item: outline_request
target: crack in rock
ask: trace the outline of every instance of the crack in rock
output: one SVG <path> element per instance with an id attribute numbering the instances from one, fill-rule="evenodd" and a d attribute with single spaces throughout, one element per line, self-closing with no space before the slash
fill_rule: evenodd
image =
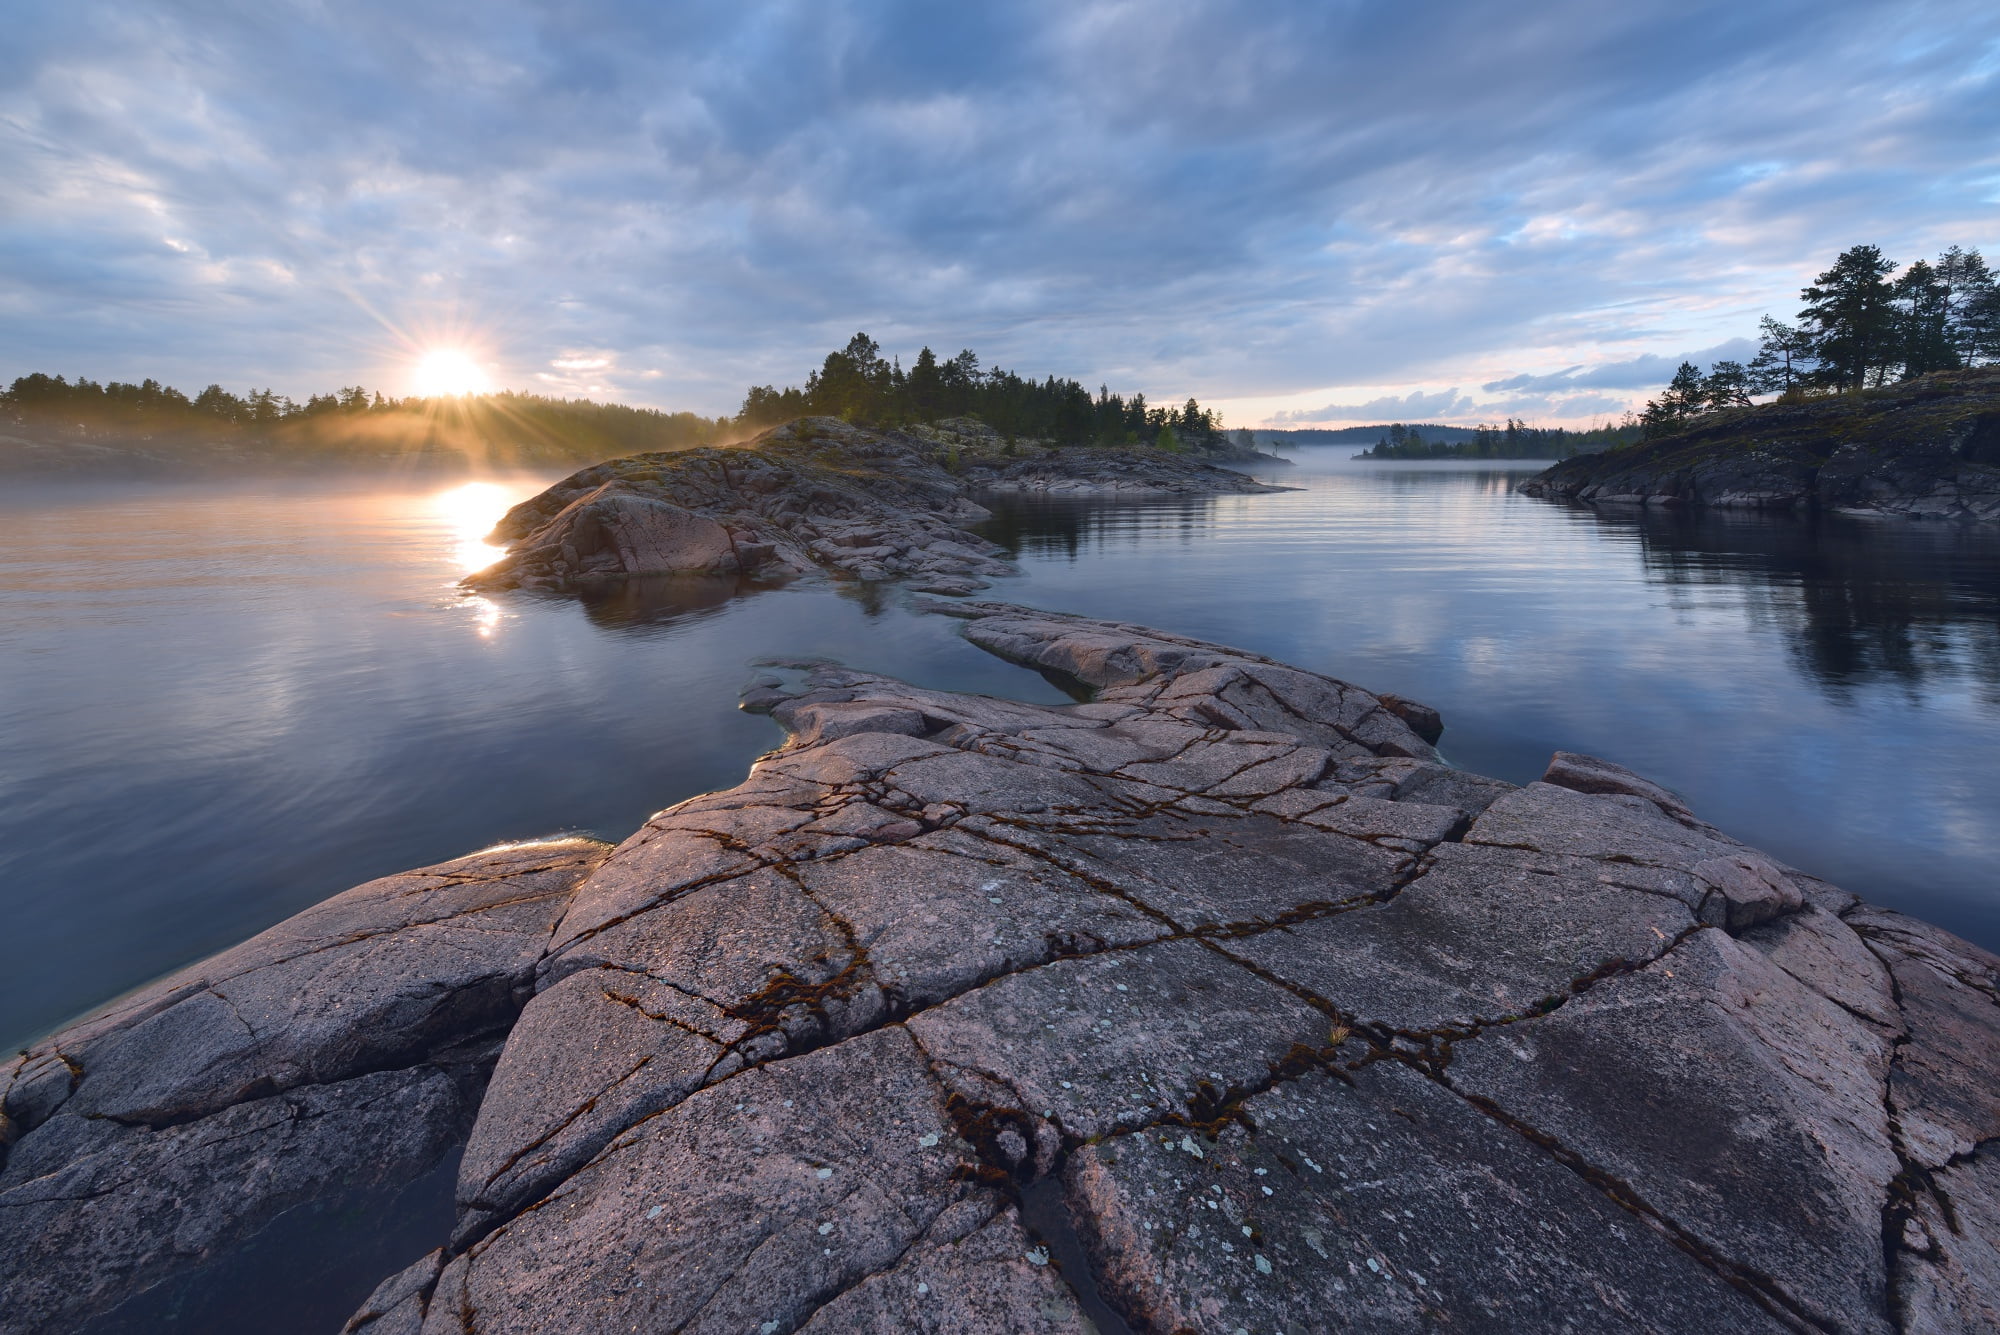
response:
<path id="1" fill-rule="evenodd" d="M 227 1249 L 310 1174 L 243 1175 L 277 1144 L 322 1156 L 314 1128 L 352 1120 L 377 1169 L 463 1136 L 457 1230 L 354 1314 L 352 1332 L 1324 1330 L 1991 1330 L 2000 1279 L 2000 961 L 1931 927 L 1877 909 L 1729 838 L 1663 788 L 1601 759 L 1558 753 L 1542 780 L 1518 788 L 1441 763 L 1435 712 L 1267 658 L 1138 626 L 963 599 L 944 607 L 975 645 L 1074 685 L 1080 702 L 1056 707 L 928 690 L 820 660 L 785 664 L 746 699 L 789 731 L 736 788 L 677 803 L 614 850 L 512 852 L 362 888 L 36 1047 L 0 1071 L 0 1266 L 34 1322 L 74 1325 L 176 1266 L 189 1228 Z M 681 503 L 604 475 L 511 522 L 524 539 L 568 514 L 573 579 L 595 571 L 575 536 L 587 511 L 621 561 L 702 529 L 627 502 Z M 886 569 L 918 549 L 838 499 L 770 511 L 809 564 Z M 749 453 L 713 485 L 783 497 L 789 461 Z M 741 564 L 772 536 L 725 515 L 715 550 Z M 152 1170 L 187 1203 L 174 1231 L 145 1211 Z M 401 1150 L 384 1119 L 422 1093 L 422 1146 Z"/>

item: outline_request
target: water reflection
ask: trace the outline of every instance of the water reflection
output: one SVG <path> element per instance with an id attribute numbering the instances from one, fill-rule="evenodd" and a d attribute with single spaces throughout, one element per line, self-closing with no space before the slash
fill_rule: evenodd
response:
<path id="1" fill-rule="evenodd" d="M 1617 545 L 1637 545 L 1645 579 L 1667 591 L 1675 606 L 1691 591 L 1729 588 L 1741 597 L 1751 621 L 1781 632 L 1798 671 L 1837 701 L 1853 701 L 1858 686 L 1893 683 L 1914 699 L 1921 690 L 1968 684 L 1990 705 L 2000 706 L 2000 531 L 1971 525 L 1871 521 L 1848 516 L 1575 507 L 1564 512 L 1571 521 L 1597 526 Z M 1071 498 L 988 498 L 994 518 L 979 531 L 1020 557 L 1075 561 L 1134 544 L 1214 539 L 1220 530 L 1248 521 L 1274 546 L 1282 540 L 1281 521 L 1219 506 L 1218 499 L 1110 502 Z M 1418 500 L 1444 513 L 1468 500 L 1512 504 L 1519 471 L 1466 472 L 1442 478 L 1439 470 L 1370 469 L 1367 488 L 1405 503 Z M 1339 536 L 1350 543 L 1361 536 L 1351 528 Z"/>
<path id="2" fill-rule="evenodd" d="M 1858 892 L 1984 941 L 2000 941 L 2000 901 L 1991 872 L 2000 848 L 2000 530 L 1747 514 L 1596 513 L 1517 496 L 1512 486 L 1534 466 L 1365 466 L 1311 455 L 1273 479 L 1301 491 L 1157 508 L 1001 503 L 989 533 L 1018 550 L 1026 579 L 1001 595 L 1044 606 L 1172 627 L 1421 700 L 1445 713 L 1444 751 L 1456 763 L 1521 783 L 1538 775 L 1556 748 L 1600 754 L 1664 781 L 1732 833 Z"/>
<path id="3" fill-rule="evenodd" d="M 520 498 L 514 488 L 490 481 L 476 481 L 449 488 L 438 493 L 432 503 L 433 509 L 449 528 L 453 545 L 452 561 L 464 573 L 468 574 L 491 565 L 505 555 L 505 549 L 486 541 L 487 537 L 508 508 Z"/>
<path id="4" fill-rule="evenodd" d="M 1848 702 L 1868 683 L 1895 683 L 1914 703 L 1924 691 L 1970 684 L 1989 705 L 2000 704 L 2000 533 L 1971 525 L 1869 521 L 1841 515 L 1767 516 L 1748 512 L 1598 511 L 1592 519 L 1610 530 L 1631 532 L 1640 539 L 1648 577 L 1674 589 L 1727 583 L 1745 590 L 1753 616 L 1783 631 L 1797 667 L 1836 700 Z"/>
<path id="5" fill-rule="evenodd" d="M 720 608 L 734 600 L 770 590 L 778 585 L 751 581 L 732 576 L 665 575 L 599 583 L 584 588 L 575 596 L 589 621 L 600 628 L 660 633 Z M 546 601 L 559 603 L 567 600 L 568 595 L 551 595 Z"/>
<path id="6" fill-rule="evenodd" d="M 0 489 L 0 921 L 0 1038 L 14 1044 L 164 969 L 229 944 L 345 885 L 499 841 L 581 828 L 620 837 L 665 803 L 735 781 L 777 734 L 733 705 L 754 657 L 824 655 L 936 686 L 1062 700 L 1061 688 L 966 646 L 949 619 L 913 615 L 897 586 L 804 580 L 776 587 L 716 578 L 610 584 L 583 597 L 462 596 L 455 585 L 496 515 L 548 478 Z M 1023 573 L 981 595 L 1159 625 L 1253 650 L 1438 706 L 1452 760 L 1514 781 L 1534 777 L 1556 748 L 1597 752 L 1662 779 L 1738 835 L 1857 891 L 2000 943 L 2000 906 L 1990 871 L 2000 852 L 2000 532 L 1849 521 L 1577 511 L 1513 495 L 1519 468 L 1360 467 L 1315 458 L 1273 476 L 1289 493 L 1119 504 L 1001 498 L 986 533 L 1018 554 Z"/>
<path id="7" fill-rule="evenodd" d="M 1015 555 L 1058 555 L 1075 558 L 1093 545 L 1153 538 L 1173 533 L 1192 538 L 1215 519 L 1216 498 L 1106 501 L 1080 498 L 1002 495 L 981 498 L 994 517 L 978 526 L 979 532 Z"/>

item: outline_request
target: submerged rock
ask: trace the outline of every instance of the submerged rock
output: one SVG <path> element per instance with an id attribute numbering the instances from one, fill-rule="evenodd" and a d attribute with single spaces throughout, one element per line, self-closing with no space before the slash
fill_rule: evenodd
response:
<path id="1" fill-rule="evenodd" d="M 182 1186 L 171 1224 L 136 1183 L 71 1188 L 108 1117 L 196 1116 L 172 1127 L 115 1122 L 105 1134 L 159 1137 L 309 1091 L 329 1107 L 362 1107 L 357 1081 L 451 1070 L 433 1045 L 513 1024 L 484 1090 L 390 1104 L 405 1135 L 451 1140 L 478 1099 L 459 1169 L 456 1229 L 362 1304 L 351 1332 L 1328 1330 L 1972 1331 L 1992 1328 L 2000 1270 L 1990 1223 L 2000 1219 L 2000 959 L 1760 855 L 1704 823 L 1669 791 L 1599 758 L 1560 754 L 1544 779 L 1519 788 L 1443 764 L 1435 711 L 1256 655 L 1125 624 L 963 601 L 945 605 L 979 646 L 1088 688 L 1089 703 L 1057 707 L 938 692 L 821 662 L 789 692 L 763 677 L 746 698 L 790 734 L 739 786 L 664 810 L 610 854 L 582 849 L 521 900 L 531 919 L 455 974 L 417 968 L 409 995 L 473 991 L 479 1022 L 369 1003 L 364 1056 L 348 1057 L 325 1009 L 357 992 L 300 975 L 239 1042 L 223 1017 L 148 1031 L 137 1012 L 58 1035 L 13 1069 L 6 1105 L 22 1128 L 0 1197 L 0 1252 L 36 1258 L 8 1273 L 9 1329 L 45 1329 L 172 1272 L 176 1233 L 240 1209 L 214 1177 Z M 113 1246 L 163 1258 L 127 1276 L 104 1256 Z M 467 891 L 412 880 L 412 904 Z M 167 1005 L 236 992 L 203 980 Z"/>
<path id="2" fill-rule="evenodd" d="M 1867 515 L 1983 521 L 2000 520 L 2000 367 L 1935 373 L 1882 389 L 1789 403 L 1778 403 L 1702 416 L 1672 437 L 1564 460 L 1520 485 L 1523 494 L 1596 503 L 1839 511 Z"/>
<path id="3" fill-rule="evenodd" d="M 833 418 L 804 418 L 766 432 L 742 446 L 635 455 L 584 469 L 509 511 L 493 534 L 510 548 L 508 557 L 463 581 L 471 589 L 570 589 L 637 575 L 714 575 L 775 579 L 821 569 L 865 579 L 907 578 L 930 592 L 967 593 L 1014 569 L 999 548 L 964 527 L 991 517 L 971 496 L 976 489 L 1132 497 L 1158 497 L 1280 490 L 1211 464 L 1159 452 L 1071 449 L 1017 459 L 999 455 L 999 437 L 866 430 Z M 995 453 L 968 455 L 958 442 L 988 443 Z"/>

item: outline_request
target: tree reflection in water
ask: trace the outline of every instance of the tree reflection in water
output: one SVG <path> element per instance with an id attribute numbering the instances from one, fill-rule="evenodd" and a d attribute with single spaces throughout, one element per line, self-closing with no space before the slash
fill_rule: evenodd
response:
<path id="1" fill-rule="evenodd" d="M 1838 703 L 1849 703 L 1856 688 L 1873 684 L 1900 685 L 1912 698 L 1954 685 L 1969 686 L 1983 704 L 2000 709 L 2000 529 L 1983 525 L 1866 519 L 1840 514 L 1797 515 L 1736 510 L 1685 511 L 1645 507 L 1574 507 L 1613 536 L 1636 540 L 1645 578 L 1680 598 L 1708 588 L 1737 590 L 1753 623 L 1781 631 L 1797 670 Z M 1104 547 L 1200 535 L 1218 513 L 1214 498 L 1114 502 L 1044 497 L 984 498 L 995 517 L 979 530 L 1018 556 L 1076 558 Z M 1370 485 L 1385 492 L 1438 494 L 1437 472 L 1374 471 Z M 1501 499 L 1519 478 L 1495 472 L 1455 482 L 1486 499 Z"/>
<path id="2" fill-rule="evenodd" d="M 1913 700 L 1954 684 L 1970 686 L 1985 705 L 2000 705 L 2000 534 L 1989 526 L 1863 519 L 1835 514 L 1797 516 L 1721 510 L 1691 511 L 1599 509 L 1596 519 L 1608 528 L 1632 530 L 1640 540 L 1647 577 L 1676 590 L 1726 586 L 1744 591 L 1751 616 L 1782 631 L 1798 670 L 1843 704 L 1860 685 L 1899 683 Z"/>

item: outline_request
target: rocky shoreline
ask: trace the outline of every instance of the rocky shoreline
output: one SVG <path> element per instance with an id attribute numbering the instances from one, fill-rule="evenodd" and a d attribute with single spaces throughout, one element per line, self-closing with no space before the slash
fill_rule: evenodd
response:
<path id="1" fill-rule="evenodd" d="M 614 850 L 582 840 L 508 847 L 361 886 L 39 1043 L 0 1070 L 0 1331 L 143 1330 L 152 1303 L 329 1194 L 359 1198 L 456 1162 L 456 1214 L 354 1313 L 350 1332 L 899 1331 L 1606 1329 L 1660 1331 L 1982 1331 L 2000 1321 L 2000 959 L 1926 924 L 1874 906 L 1725 836 L 1660 787 L 1606 762 L 1559 753 L 1542 780 L 1519 788 L 1442 764 L 1434 711 L 1262 657 L 1149 629 L 991 603 L 936 603 L 980 648 L 1088 688 L 1089 703 L 1056 707 L 937 692 L 821 661 L 781 663 L 744 698 L 788 735 L 738 786 L 669 807 Z"/>
<path id="2" fill-rule="evenodd" d="M 774 579 L 823 570 L 864 580 L 903 579 L 928 592 L 965 594 L 1014 569 L 1000 549 L 965 528 L 991 516 L 974 498 L 979 491 L 1140 498 L 1262 493 L 1283 490 L 1199 460 L 1157 452 L 1075 449 L 1008 456 L 998 435 L 930 430 L 877 432 L 830 418 L 805 418 L 770 430 L 742 446 L 630 456 L 582 470 L 508 512 L 493 534 L 510 549 L 507 558 L 463 581 L 468 588 L 567 590 L 635 576 L 692 574 Z"/>
<path id="3" fill-rule="evenodd" d="M 1972 521 L 2000 521 L 2000 368 L 1937 373 L 1875 391 L 1711 413 L 1672 437 L 1562 461 L 1518 486 L 1527 495 L 1597 504 L 1833 511 L 1871 516 Z"/>

